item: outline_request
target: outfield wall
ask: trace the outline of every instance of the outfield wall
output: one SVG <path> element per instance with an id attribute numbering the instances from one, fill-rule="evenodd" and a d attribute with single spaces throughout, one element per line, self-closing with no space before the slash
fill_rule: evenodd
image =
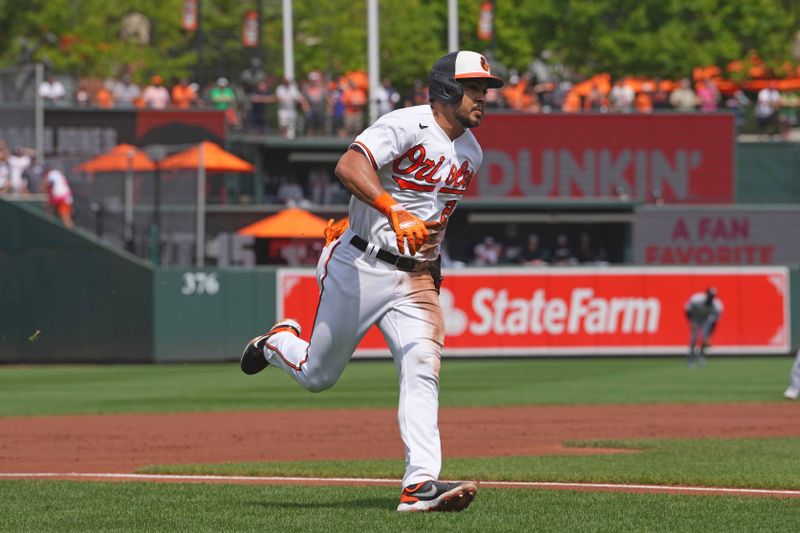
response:
<path id="1" fill-rule="evenodd" d="M 238 359 L 246 340 L 268 328 L 279 315 L 296 316 L 310 333 L 318 295 L 313 269 L 157 269 L 129 254 L 107 246 L 86 232 L 69 230 L 36 206 L 0 201 L 0 363 L 221 361 Z M 800 338 L 800 270 L 783 267 L 671 268 L 647 267 L 462 269 L 446 271 L 442 297 L 448 325 L 447 355 L 587 355 L 684 353 L 687 334 L 680 308 L 690 292 L 715 284 L 727 308 L 717 332 L 716 353 L 787 353 L 797 349 Z M 379 334 L 372 330 L 364 340 L 361 355 L 387 354 Z"/>
<path id="2" fill-rule="evenodd" d="M 235 359 L 240 357 L 243 347 L 251 338 L 267 329 L 276 321 L 275 308 L 275 269 L 260 268 L 250 270 L 188 269 L 166 269 L 155 272 L 154 299 L 154 360 L 158 362 L 191 361 L 214 361 Z"/>
<path id="3" fill-rule="evenodd" d="M 152 330 L 152 267 L 130 255 L 105 245 L 86 232 L 66 229 L 53 217 L 34 206 L 0 200 L 0 362 L 31 363 L 58 362 L 142 362 L 152 360 L 153 337 Z"/>

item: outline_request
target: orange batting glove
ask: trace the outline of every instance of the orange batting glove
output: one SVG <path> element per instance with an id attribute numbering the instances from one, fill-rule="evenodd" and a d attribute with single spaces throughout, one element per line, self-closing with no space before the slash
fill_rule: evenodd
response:
<path id="1" fill-rule="evenodd" d="M 424 222 L 410 213 L 393 199 L 388 193 L 383 193 L 373 202 L 373 207 L 384 214 L 387 218 L 396 234 L 397 238 L 397 246 L 401 255 L 405 253 L 405 242 L 408 246 L 409 254 L 413 256 L 426 240 L 428 236 L 428 230 Z"/>
<path id="2" fill-rule="evenodd" d="M 339 238 L 349 226 L 349 218 L 346 217 L 335 222 L 334 219 L 329 219 L 326 227 L 323 232 L 325 237 L 325 246 L 327 246 L 333 241 Z"/>

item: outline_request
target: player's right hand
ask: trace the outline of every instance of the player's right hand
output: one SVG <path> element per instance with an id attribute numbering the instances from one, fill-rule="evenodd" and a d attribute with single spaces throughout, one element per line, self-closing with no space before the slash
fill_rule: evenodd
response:
<path id="1" fill-rule="evenodd" d="M 401 255 L 405 253 L 405 247 L 407 242 L 409 254 L 413 256 L 423 245 L 429 234 L 429 229 L 436 231 L 440 230 L 443 225 L 440 221 L 424 222 L 409 212 L 401 205 L 396 202 L 388 193 L 384 192 L 374 200 L 373 207 L 384 214 L 389 221 L 397 237 L 397 247 Z"/>
<path id="2" fill-rule="evenodd" d="M 405 253 L 405 243 L 407 243 L 409 254 L 413 256 L 426 240 L 428 236 L 428 230 L 424 222 L 404 209 L 400 204 L 395 204 L 391 206 L 389 214 L 387 216 L 396 234 L 397 240 L 397 246 L 401 255 Z"/>

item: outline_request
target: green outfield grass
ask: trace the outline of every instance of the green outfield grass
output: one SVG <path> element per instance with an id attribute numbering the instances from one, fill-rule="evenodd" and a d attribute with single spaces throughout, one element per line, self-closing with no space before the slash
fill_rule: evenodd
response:
<path id="1" fill-rule="evenodd" d="M 618 441 L 582 441 L 567 443 L 568 446 L 629 449 L 632 453 L 592 455 L 564 455 L 519 457 L 465 458 L 445 457 L 442 478 L 496 481 L 530 481 L 618 483 L 788 489 L 800 489 L 798 462 L 800 455 L 800 438 L 760 438 L 756 439 L 685 439 Z M 141 473 L 212 475 L 329 477 L 363 477 L 401 479 L 403 471 L 402 457 L 392 460 L 281 462 L 163 465 L 156 465 L 141 469 Z"/>
<path id="2" fill-rule="evenodd" d="M 329 487 L 81 482 L 4 480 L 0 482 L 0 531 L 478 531 L 797 531 L 800 526 L 800 500 L 756 497 L 602 493 L 564 491 L 480 489 L 476 502 L 463 514 L 405 516 L 394 512 L 400 487 Z M 353 362 L 336 388 L 317 395 L 303 391 L 282 372 L 272 369 L 252 378 L 241 374 L 236 364 L 0 367 L 0 416 L 93 413 L 212 411 L 256 409 L 396 407 L 397 388 L 395 372 L 391 362 Z M 781 402 L 791 361 L 788 357 L 712 359 L 705 369 L 687 369 L 682 359 L 449 360 L 442 363 L 442 406 L 548 405 L 631 403 Z M 800 438 L 735 439 L 604 441 L 572 442 L 572 446 L 629 448 L 632 452 L 616 455 L 474 458 L 445 458 L 442 478 L 461 479 L 641 483 L 799 489 Z M 400 477 L 403 466 L 401 457 L 386 461 L 221 464 L 148 467 L 147 472 L 321 476 Z"/>
<path id="3" fill-rule="evenodd" d="M 212 411 L 258 409 L 395 407 L 397 395 L 396 373 L 390 361 L 356 361 L 349 365 L 339 383 L 332 389 L 321 394 L 311 394 L 303 390 L 279 369 L 270 368 L 256 376 L 244 376 L 235 364 L 204 364 L 0 367 L 0 416 L 92 413 Z M 646 359 L 609 358 L 603 359 L 447 360 L 443 362 L 441 374 L 441 405 L 446 406 L 469 406 L 632 403 L 749 402 L 781 401 L 792 360 L 786 357 L 712 359 L 705 369 L 688 369 L 680 358 Z"/>
<path id="4" fill-rule="evenodd" d="M 390 487 L 318 487 L 278 486 L 73 482 L 11 481 L 0 484 L 0 531 L 270 531 L 335 532 L 457 531 L 472 532 L 585 531 L 679 531 L 727 532 L 738 531 L 796 532 L 800 518 L 800 506 L 796 500 L 769 498 L 603 493 L 554 491 L 481 489 L 474 504 L 463 513 L 422 514 L 410 515 L 393 512 L 398 500 L 398 491 Z"/>

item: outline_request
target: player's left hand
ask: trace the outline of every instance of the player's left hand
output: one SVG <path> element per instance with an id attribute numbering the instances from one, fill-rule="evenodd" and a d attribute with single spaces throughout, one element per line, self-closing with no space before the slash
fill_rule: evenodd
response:
<path id="1" fill-rule="evenodd" d="M 332 242 L 340 237 L 346 230 L 349 226 L 349 218 L 346 217 L 337 221 L 333 219 L 328 220 L 326 228 L 323 230 L 325 238 L 325 246 L 328 246 Z"/>

